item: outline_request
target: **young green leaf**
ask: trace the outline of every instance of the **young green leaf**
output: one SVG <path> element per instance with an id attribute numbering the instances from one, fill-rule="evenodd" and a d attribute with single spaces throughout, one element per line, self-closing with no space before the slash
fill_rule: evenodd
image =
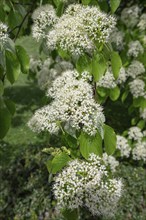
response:
<path id="1" fill-rule="evenodd" d="M 68 165 L 66 164 L 70 161 L 70 157 L 64 152 L 61 153 L 56 155 L 53 159 L 51 165 L 51 169 L 52 167 L 51 171 L 54 175 L 55 174 L 59 171 L 66 165 Z"/>
<path id="2" fill-rule="evenodd" d="M 84 5 L 88 5 L 91 1 L 92 0 L 82 0 L 82 4 Z"/>
<path id="3" fill-rule="evenodd" d="M 111 61 L 112 71 L 115 78 L 116 80 L 118 78 L 120 69 L 122 66 L 122 62 L 120 57 L 118 53 L 114 51 L 111 53 Z"/>
<path id="4" fill-rule="evenodd" d="M 79 137 L 80 151 L 82 155 L 85 159 L 89 159 L 88 158 L 90 154 L 91 153 L 95 153 L 96 155 L 100 155 L 101 157 L 102 153 L 102 140 L 101 136 L 97 130 L 97 132 L 95 136 L 89 136 L 89 135 L 82 132 L 80 136 Z"/>
<path id="5" fill-rule="evenodd" d="M 7 108 L 4 108 L 0 109 L 0 139 L 4 138 L 4 137 L 8 131 L 11 123 L 11 115 L 8 110 Z"/>
<path id="6" fill-rule="evenodd" d="M 93 56 L 92 65 L 92 73 L 94 77 L 94 79 L 96 82 L 99 81 L 99 80 L 103 75 L 105 72 L 107 68 L 107 63 L 102 55 L 97 54 L 94 58 Z"/>
<path id="7" fill-rule="evenodd" d="M 22 73 L 28 73 L 29 69 L 29 57 L 25 49 L 22 47 L 18 45 L 14 48 L 16 48 L 16 53 L 21 66 L 21 69 Z"/>
<path id="8" fill-rule="evenodd" d="M 110 4 L 112 13 L 114 13 L 116 11 L 120 4 L 121 0 L 110 0 Z"/>
<path id="9" fill-rule="evenodd" d="M 110 155 L 114 153 L 116 148 L 116 135 L 114 131 L 110 126 L 106 125 L 104 125 L 104 142 L 105 150 L 108 155 Z"/>
<path id="10" fill-rule="evenodd" d="M 11 100 L 9 99 L 5 99 L 4 101 L 6 106 L 7 106 L 7 108 L 12 116 L 15 114 L 15 109 L 16 111 L 15 107 L 15 103 Z"/>
<path id="11" fill-rule="evenodd" d="M 4 88 L 3 83 L 0 79 L 0 96 L 2 96 L 4 91 Z"/>
<path id="12" fill-rule="evenodd" d="M 81 73 L 86 70 L 87 71 L 91 72 L 92 68 L 91 61 L 89 57 L 85 55 L 83 56 L 81 56 L 78 60 L 76 64 L 76 68 L 79 73 Z"/>
<path id="13" fill-rule="evenodd" d="M 110 90 L 110 95 L 109 95 L 111 100 L 114 101 L 115 101 L 119 98 L 120 94 L 120 90 L 118 86 L 116 86 L 116 87 Z"/>
<path id="14" fill-rule="evenodd" d="M 6 73 L 7 77 L 11 84 L 12 84 L 18 79 L 20 72 L 20 65 L 18 60 L 15 54 L 7 50 L 6 51 Z"/>

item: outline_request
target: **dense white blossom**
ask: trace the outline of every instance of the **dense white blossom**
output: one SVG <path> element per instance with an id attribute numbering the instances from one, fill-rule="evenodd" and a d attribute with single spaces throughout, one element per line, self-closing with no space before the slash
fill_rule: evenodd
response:
<path id="1" fill-rule="evenodd" d="M 52 97 L 53 101 L 49 105 L 44 107 L 37 111 L 35 113 L 31 120 L 30 119 L 29 125 L 32 129 L 32 130 L 40 132 L 46 130 L 51 133 L 57 133 L 60 127 L 60 123 L 65 124 L 69 124 L 69 126 L 78 130 L 82 128 L 82 130 L 90 135 L 94 135 L 98 129 L 100 130 L 105 120 L 105 118 L 102 112 L 102 107 L 94 101 L 93 94 L 92 86 L 84 79 L 75 79 L 77 78 L 73 75 L 77 75 L 75 71 L 68 70 L 68 71 L 62 73 L 62 76 L 58 77 L 53 83 L 51 88 L 48 91 L 47 95 Z"/>
<path id="2" fill-rule="evenodd" d="M 29 67 L 32 72 L 34 73 L 38 73 L 38 72 L 42 67 L 42 61 L 40 59 L 36 59 L 32 57 L 30 59 L 30 67 Z"/>
<path id="3" fill-rule="evenodd" d="M 53 188 L 54 194 L 57 201 L 57 208 L 60 210 L 65 208 L 70 209 L 74 209 L 82 207 L 86 207 L 93 215 L 106 216 L 110 217 L 114 215 L 119 200 L 121 196 L 122 192 L 123 185 L 121 179 L 116 179 L 111 177 L 111 173 L 104 163 L 103 160 L 94 154 L 91 154 L 88 161 L 81 161 L 77 159 L 72 161 L 68 165 L 68 167 L 64 168 L 62 172 L 58 174 L 55 178 L 55 182 Z"/>
<path id="4" fill-rule="evenodd" d="M 121 156 L 122 157 L 127 157 L 127 159 L 130 155 L 131 149 L 126 138 L 122 136 L 118 135 L 117 136 L 117 149 L 120 150 Z"/>
<path id="5" fill-rule="evenodd" d="M 133 158 L 135 160 L 142 160 L 146 162 L 146 142 L 142 141 L 144 142 L 140 142 L 136 143 L 134 148 L 132 152 Z"/>
<path id="6" fill-rule="evenodd" d="M 115 19 L 111 16 L 109 16 L 102 12 L 96 7 L 85 6 L 78 4 L 73 4 L 68 7 L 65 13 L 61 16 L 56 24 L 55 24 L 53 29 L 48 33 L 47 40 L 47 44 L 50 49 L 60 48 L 62 50 L 67 51 L 73 55 L 78 56 L 82 54 L 84 52 L 90 53 L 94 50 L 95 46 L 94 43 L 97 42 L 104 42 L 104 43 L 108 41 L 110 34 L 115 24 Z"/>
<path id="7" fill-rule="evenodd" d="M 143 54 L 144 50 L 144 49 L 141 44 L 138 40 L 134 41 L 129 42 L 128 46 L 128 50 L 127 55 L 129 56 L 136 57 L 134 58 L 138 57 L 139 54 Z"/>
<path id="8" fill-rule="evenodd" d="M 137 79 L 135 79 L 129 83 L 130 91 L 135 98 L 141 97 L 145 97 L 146 98 L 145 84 L 143 80 L 139 79 L 135 78 Z"/>
<path id="9" fill-rule="evenodd" d="M 110 36 L 110 42 L 114 44 L 116 47 L 116 49 L 121 50 L 123 49 L 124 45 L 124 34 L 125 36 L 124 32 L 118 30 L 118 28 L 114 28 Z"/>
<path id="10" fill-rule="evenodd" d="M 144 73 L 145 71 L 144 65 L 139 61 L 137 60 L 133 60 L 135 61 L 132 61 L 130 65 L 128 67 L 126 71 L 128 76 L 132 77 L 133 79 L 140 75 Z"/>
<path id="11" fill-rule="evenodd" d="M 32 29 L 32 34 L 34 38 L 38 41 L 41 39 L 46 37 L 46 34 L 49 29 L 56 23 L 58 18 L 57 18 L 55 10 L 52 5 L 46 4 L 48 5 L 44 5 L 36 9 L 33 14 L 32 17 L 34 23 Z"/>
<path id="12" fill-rule="evenodd" d="M 8 29 L 7 25 L 3 24 L 5 23 L 0 22 L 0 46 L 5 46 L 3 45 L 7 42 L 8 38 Z"/>
<path id="13" fill-rule="evenodd" d="M 139 27 L 139 29 L 143 31 L 146 30 L 146 13 L 145 13 L 141 15 L 140 20 L 137 26 Z"/>
<path id="14" fill-rule="evenodd" d="M 119 73 L 118 79 L 116 81 L 117 84 L 121 84 L 125 82 L 127 79 L 127 75 L 126 71 L 124 67 L 121 67 Z"/>
<path id="15" fill-rule="evenodd" d="M 137 24 L 139 19 L 140 9 L 138 6 L 139 5 L 133 5 L 133 6 L 125 8 L 123 10 L 121 14 L 121 20 L 128 28 L 132 28 Z"/>
<path id="16" fill-rule="evenodd" d="M 60 60 L 57 58 L 54 63 L 52 59 L 49 56 L 44 62 L 39 72 L 38 70 L 37 76 L 38 84 L 41 89 L 46 89 L 50 87 L 53 81 L 57 77 L 63 72 L 66 70 L 73 69 L 73 65 L 69 62 Z"/>
<path id="17" fill-rule="evenodd" d="M 141 107 L 140 112 L 140 117 L 146 121 L 146 108 L 142 109 Z"/>
<path id="18" fill-rule="evenodd" d="M 117 167 L 118 165 L 119 167 L 119 162 L 115 159 L 116 158 L 112 156 L 107 154 L 108 153 L 103 153 L 103 160 L 106 166 L 109 166 L 112 172 L 115 172 Z"/>
<path id="19" fill-rule="evenodd" d="M 143 138 L 143 134 L 140 128 L 136 126 L 132 127 L 128 130 L 128 138 L 135 141 L 139 141 Z"/>
<path id="20" fill-rule="evenodd" d="M 97 83 L 96 82 L 97 87 L 112 88 L 115 88 L 116 86 L 116 82 L 112 72 L 111 68 L 108 68 L 105 74 L 106 75 L 103 75 Z"/>

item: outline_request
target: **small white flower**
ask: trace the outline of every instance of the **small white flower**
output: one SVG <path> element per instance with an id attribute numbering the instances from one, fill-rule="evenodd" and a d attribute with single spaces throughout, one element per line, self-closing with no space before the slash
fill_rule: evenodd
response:
<path id="1" fill-rule="evenodd" d="M 40 7 L 35 10 L 32 16 L 32 18 L 34 22 L 32 29 L 32 34 L 34 38 L 38 41 L 41 39 L 46 37 L 46 34 L 49 29 L 56 23 L 58 18 L 57 18 L 55 10 L 52 5 L 47 4 Z"/>
<path id="2" fill-rule="evenodd" d="M 142 160 L 146 162 L 146 142 L 142 141 L 144 142 L 140 142 L 136 143 L 134 148 L 132 152 L 133 156 L 133 159 L 136 160 Z"/>
<path id="3" fill-rule="evenodd" d="M 132 140 L 139 141 L 142 139 L 143 135 L 140 128 L 135 126 L 133 127 L 131 127 L 128 132 L 128 138 Z"/>
<path id="4" fill-rule="evenodd" d="M 121 84 L 125 82 L 127 79 L 127 75 L 126 71 L 124 67 L 120 67 L 122 68 L 120 69 L 118 79 L 116 81 L 117 84 Z"/>
<path id="5" fill-rule="evenodd" d="M 137 79 L 135 79 L 129 83 L 130 91 L 135 98 L 142 97 L 146 97 L 145 84 L 143 80 L 139 79 L 135 78 Z"/>
<path id="6" fill-rule="evenodd" d="M 134 79 L 138 76 L 144 73 L 145 71 L 144 65 L 139 61 L 137 60 L 133 60 L 135 61 L 132 61 L 130 65 L 128 67 L 126 71 L 128 76 L 129 76 Z"/>
<path id="7" fill-rule="evenodd" d="M 128 28 L 132 28 L 138 23 L 140 11 L 141 11 L 139 7 L 137 6 L 139 5 L 134 5 L 128 8 L 124 8 L 121 14 L 121 20 Z"/>
<path id="8" fill-rule="evenodd" d="M 146 121 L 146 108 L 142 109 L 141 107 L 140 112 L 140 117 Z"/>
<path id="9" fill-rule="evenodd" d="M 7 25 L 3 24 L 5 23 L 0 22 L 0 46 L 2 46 L 2 48 L 7 41 L 8 39 L 8 29 Z"/>
<path id="10" fill-rule="evenodd" d="M 105 76 L 104 74 L 96 84 L 97 86 L 98 87 L 111 88 L 115 88 L 116 86 L 116 82 L 111 69 L 112 68 L 108 68 L 108 69 L 105 74 Z"/>
<path id="11" fill-rule="evenodd" d="M 124 32 L 118 30 L 118 28 L 114 28 L 110 36 L 110 40 L 112 44 L 113 43 L 116 47 L 117 50 L 122 50 L 124 46 L 124 34 L 125 36 Z"/>
<path id="12" fill-rule="evenodd" d="M 138 40 L 134 41 L 131 41 L 128 45 L 128 50 L 127 55 L 129 56 L 136 57 L 134 58 L 138 57 L 139 54 L 143 54 L 144 50 L 144 49 L 141 44 Z"/>
<path id="13" fill-rule="evenodd" d="M 130 154 L 131 150 L 131 149 L 126 138 L 122 136 L 118 135 L 117 136 L 117 149 L 119 149 L 121 154 L 121 157 L 127 157 L 128 158 Z"/>
<path id="14" fill-rule="evenodd" d="M 143 31 L 146 30 L 146 13 L 145 13 L 141 15 L 140 20 L 137 26 L 139 27 L 139 29 Z"/>

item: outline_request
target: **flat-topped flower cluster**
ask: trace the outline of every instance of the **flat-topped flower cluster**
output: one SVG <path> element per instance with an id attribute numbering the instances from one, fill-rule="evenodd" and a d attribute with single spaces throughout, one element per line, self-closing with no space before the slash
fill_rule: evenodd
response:
<path id="1" fill-rule="evenodd" d="M 46 38 L 47 43 L 49 50 L 60 49 L 67 52 L 73 55 L 79 56 L 85 52 L 87 53 L 91 53 L 94 51 L 96 43 L 106 43 L 109 39 L 109 37 L 115 25 L 115 18 L 100 11 L 97 7 L 92 6 L 85 6 L 78 4 L 70 4 L 63 15 L 59 18 L 56 17 L 55 10 L 50 6 L 44 6 L 36 10 L 33 15 L 34 25 L 32 31 L 33 37 L 39 40 L 42 38 Z"/>
<path id="2" fill-rule="evenodd" d="M 29 126 L 35 131 L 39 132 L 43 131 L 47 131 L 51 133 L 57 133 L 61 126 L 69 125 L 72 129 L 73 128 L 77 130 L 83 129 L 82 130 L 90 135 L 96 134 L 97 130 L 101 128 L 105 120 L 102 110 L 102 108 L 99 104 L 95 102 L 93 95 L 93 90 L 92 85 L 88 83 L 89 78 L 90 80 L 90 75 L 86 73 L 81 74 L 84 75 L 78 80 L 79 74 L 74 70 L 69 70 L 64 72 L 63 72 L 61 76 L 57 77 L 54 81 L 51 88 L 48 90 L 47 95 L 49 96 L 54 100 L 50 104 L 42 108 L 35 112 L 34 116 L 32 118 L 29 122 Z"/>
<path id="3" fill-rule="evenodd" d="M 66 168 L 64 168 L 62 172 L 58 174 L 55 178 L 55 182 L 53 188 L 54 194 L 57 201 L 57 208 L 60 210 L 65 208 L 70 209 L 74 209 L 78 208 L 83 207 L 89 210 L 93 215 L 111 217 L 113 216 L 117 206 L 119 200 L 122 194 L 122 190 L 123 186 L 122 181 L 119 179 L 113 178 L 111 170 L 107 165 L 108 157 L 107 154 L 105 158 L 101 158 L 94 154 L 91 154 L 88 161 L 80 160 L 77 159 L 70 162 Z"/>

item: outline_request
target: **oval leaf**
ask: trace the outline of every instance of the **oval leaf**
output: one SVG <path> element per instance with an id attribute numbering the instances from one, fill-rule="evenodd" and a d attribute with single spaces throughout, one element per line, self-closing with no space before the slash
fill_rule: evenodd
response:
<path id="1" fill-rule="evenodd" d="M 116 135 L 114 131 L 110 126 L 106 125 L 104 125 L 104 142 L 105 150 L 108 155 L 110 155 L 114 153 L 116 148 Z"/>
<path id="2" fill-rule="evenodd" d="M 18 60 L 15 54 L 7 50 L 6 51 L 6 73 L 7 77 L 11 84 L 12 84 L 18 79 L 20 72 L 20 65 Z"/>
<path id="3" fill-rule="evenodd" d="M 110 4 L 112 13 L 114 13 L 116 11 L 120 4 L 121 0 L 110 0 Z"/>
<path id="4" fill-rule="evenodd" d="M 28 73 L 29 69 L 29 57 L 26 51 L 23 47 L 17 45 L 16 48 L 16 53 L 21 66 L 21 69 L 22 73 Z"/>
<path id="5" fill-rule="evenodd" d="M 54 157 L 51 164 L 51 170 L 52 168 L 51 172 L 54 174 L 55 174 L 59 171 L 66 165 L 68 165 L 66 164 L 70 161 L 70 157 L 65 153 L 63 152 L 59 154 Z"/>
<path id="6" fill-rule="evenodd" d="M 114 51 L 111 53 L 111 61 L 112 71 L 115 78 L 116 80 L 118 78 L 120 69 L 122 66 L 122 62 L 120 57 L 118 53 Z"/>
<path id="7" fill-rule="evenodd" d="M 118 86 L 116 86 L 116 87 L 110 90 L 110 95 L 109 95 L 111 100 L 114 101 L 115 101 L 119 98 L 120 94 L 120 90 Z"/>
<path id="8" fill-rule="evenodd" d="M 11 124 L 11 115 L 7 109 L 8 108 L 2 108 L 4 109 L 0 109 L 0 137 L 1 139 L 4 138 L 4 137 L 8 131 Z"/>
<path id="9" fill-rule="evenodd" d="M 88 158 L 91 152 L 92 153 L 93 153 L 97 155 L 102 156 L 102 140 L 101 136 L 98 131 L 97 134 L 94 136 L 89 136 L 89 135 L 82 132 L 80 136 L 79 137 L 80 151 L 82 155 L 85 159 L 89 159 Z"/>
<path id="10" fill-rule="evenodd" d="M 93 58 L 92 63 L 92 73 L 94 77 L 94 79 L 96 82 L 99 81 L 99 80 L 103 75 L 105 72 L 107 68 L 107 65 L 105 60 L 104 57 L 98 54 Z"/>

